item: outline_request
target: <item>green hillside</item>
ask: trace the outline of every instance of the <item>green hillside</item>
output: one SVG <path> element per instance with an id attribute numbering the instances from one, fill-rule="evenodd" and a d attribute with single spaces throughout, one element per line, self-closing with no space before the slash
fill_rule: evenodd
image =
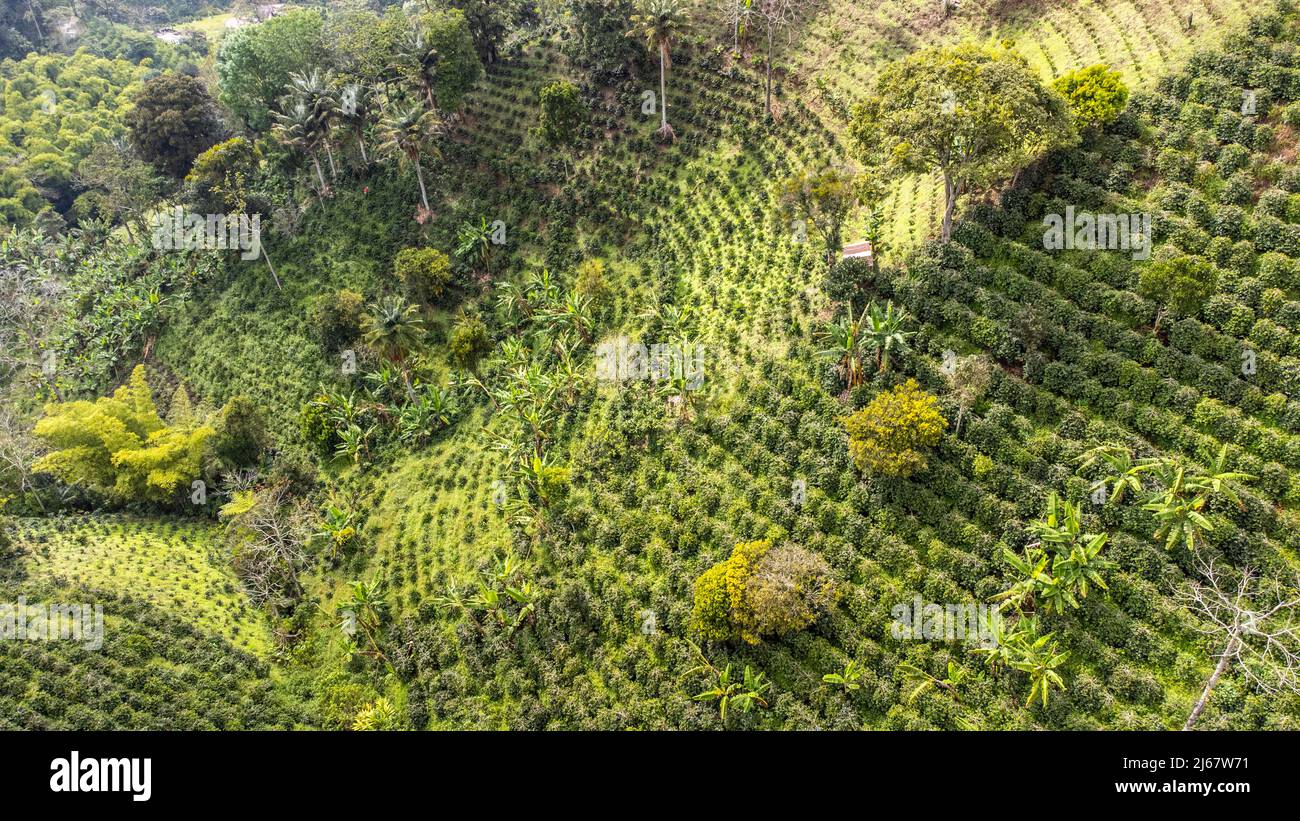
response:
<path id="1" fill-rule="evenodd" d="M 773 32 L 771 112 L 764 19 L 751 15 L 742 32 L 711 3 L 502 3 L 499 37 L 446 2 L 433 14 L 295 10 L 225 36 L 211 72 L 167 86 L 164 104 L 184 107 L 195 144 L 179 158 L 127 127 L 131 163 L 184 165 L 144 208 L 259 212 L 264 255 L 150 249 L 138 204 L 80 213 L 47 189 L 15 206 L 0 258 L 9 276 L 3 341 L 20 351 L 0 373 L 0 512 L 8 513 L 0 600 L 103 601 L 108 627 L 102 654 L 54 641 L 0 646 L 0 713 L 12 728 L 697 729 L 1182 729 L 1297 729 L 1300 697 L 1267 652 L 1214 674 L 1225 639 L 1198 605 L 1214 581 L 1252 572 L 1251 630 L 1287 630 L 1252 618 L 1294 587 L 1300 560 L 1300 65 L 1300 12 L 1227 0 L 1028 2 L 798 4 Z M 1025 161 L 959 197 L 951 240 L 943 241 L 944 176 L 905 168 L 912 143 L 875 156 L 861 136 L 886 120 L 868 108 L 908 56 L 977 54 L 1065 111 L 1070 133 L 1040 150 L 1019 134 Z M 876 237 L 875 265 L 848 260 L 790 200 L 791 179 L 831 169 L 855 179 L 840 242 Z M 1052 249 L 1043 235 L 1053 216 L 1083 214 L 1146 215 L 1153 234 L 1113 250 Z M 996 639 L 899 635 L 913 602 L 996 611 Z M 683 348 L 698 377 L 609 379 L 609 351 L 637 341 Z M 1101 63 L 1125 92 L 1114 116 L 1089 124 L 1052 81 Z M 624 33 L 676 8 L 665 93 L 675 139 L 660 137 L 659 50 Z M 40 118 L 24 105 L 0 116 L 11 135 Z M 357 115 L 343 102 L 356 79 L 368 85 Z M 98 180 L 112 203 L 127 200 L 120 180 Z M 541 100 L 570 99 L 576 126 Z M 1229 647 L 1248 650 L 1262 633 L 1239 632 Z M 274 96 L 257 83 L 284 77 Z"/>

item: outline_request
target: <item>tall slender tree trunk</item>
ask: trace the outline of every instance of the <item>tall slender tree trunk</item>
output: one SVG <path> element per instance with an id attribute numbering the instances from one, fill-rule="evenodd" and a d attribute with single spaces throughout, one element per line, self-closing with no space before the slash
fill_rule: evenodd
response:
<path id="1" fill-rule="evenodd" d="M 331 169 L 331 180 L 335 180 L 337 177 L 337 169 L 331 147 L 329 142 L 325 141 L 325 149 L 327 154 L 329 165 Z"/>
<path id="2" fill-rule="evenodd" d="M 666 41 L 661 41 L 660 46 L 660 81 L 661 131 L 667 134 L 671 128 L 668 123 L 667 114 L 668 106 L 666 96 L 666 64 L 668 51 Z"/>
<path id="3" fill-rule="evenodd" d="M 660 42 L 660 93 L 661 115 L 661 125 L 657 133 L 663 139 L 670 141 L 675 141 L 676 135 L 668 120 L 667 112 L 668 106 L 666 96 L 666 66 L 669 60 L 667 40 Z"/>
<path id="4" fill-rule="evenodd" d="M 1235 630 L 1230 636 L 1228 643 L 1223 652 L 1215 669 L 1206 684 L 1183 728 L 1184 732 L 1191 729 L 1206 705 L 1214 687 L 1221 676 L 1225 672 L 1232 654 L 1236 651 L 1239 639 Z"/>
<path id="5" fill-rule="evenodd" d="M 952 228 L 956 202 L 961 192 L 961 184 L 953 178 L 951 171 L 945 169 L 944 174 L 945 206 L 942 223 L 941 238 L 943 242 L 948 242 L 951 237 Z"/>
<path id="6" fill-rule="evenodd" d="M 319 183 L 322 195 L 323 195 L 328 186 L 324 178 L 321 166 L 317 155 L 313 152 L 311 156 L 313 164 Z"/>
<path id="7" fill-rule="evenodd" d="M 40 24 L 40 16 L 36 11 L 34 5 L 33 0 L 28 0 L 28 5 L 39 40 L 43 43 L 44 39 L 44 36 L 42 28 Z"/>
<path id="8" fill-rule="evenodd" d="M 273 266 L 271 261 L 265 250 L 265 247 L 259 243 L 262 256 L 268 266 L 278 290 L 282 292 L 283 290 L 281 282 L 276 271 Z"/>
<path id="9" fill-rule="evenodd" d="M 428 200 L 427 193 L 423 179 L 420 163 L 418 157 L 415 159 L 415 166 L 417 174 L 417 178 L 421 195 L 421 200 L 425 211 L 431 211 Z"/>
<path id="10" fill-rule="evenodd" d="M 366 149 L 364 135 L 358 135 L 358 145 L 364 163 L 367 167 L 369 165 L 369 161 Z"/>
<path id="11" fill-rule="evenodd" d="M 765 95 L 765 114 L 770 117 L 772 114 L 771 104 L 772 88 L 772 65 L 773 31 L 772 27 L 769 23 L 767 30 L 766 72 Z"/>

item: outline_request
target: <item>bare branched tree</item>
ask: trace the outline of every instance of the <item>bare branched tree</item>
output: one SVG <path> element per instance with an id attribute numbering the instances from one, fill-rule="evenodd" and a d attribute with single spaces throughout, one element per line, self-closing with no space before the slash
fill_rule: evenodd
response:
<path id="1" fill-rule="evenodd" d="M 40 358 L 49 329 L 55 326 L 63 286 L 39 249 L 43 241 L 29 232 L 12 235 L 0 244 L 0 384 L 16 378 L 42 373 Z M 62 398 L 50 368 L 43 370 L 45 380 L 57 397 Z"/>
<path id="2" fill-rule="evenodd" d="M 41 446 L 31 433 L 29 423 L 12 407 L 8 407 L 9 397 L 0 396 L 0 474 L 7 473 L 12 477 L 13 486 L 20 496 L 35 489 L 33 464 L 41 454 Z M 43 512 L 46 508 L 37 493 L 34 497 Z"/>
<path id="3" fill-rule="evenodd" d="M 1196 566 L 1202 580 L 1192 582 L 1179 598 L 1202 622 L 1201 631 L 1221 643 L 1217 664 L 1192 710 L 1183 729 L 1190 730 L 1201 714 L 1220 678 L 1231 667 L 1255 687 L 1266 693 L 1300 692 L 1300 592 L 1300 577 L 1296 578 L 1290 588 L 1277 581 L 1260 577 L 1251 567 L 1236 570 L 1196 556 Z"/>
<path id="4" fill-rule="evenodd" d="M 795 19 L 797 9 L 805 3 L 800 0 L 755 0 L 752 4 L 752 13 L 756 15 L 763 26 L 765 37 L 765 94 L 764 115 L 772 116 L 773 57 L 775 33 L 782 29 L 788 29 Z"/>
<path id="5" fill-rule="evenodd" d="M 721 8 L 720 12 L 723 20 L 733 30 L 733 50 L 739 53 L 742 33 L 747 35 L 749 19 L 752 13 L 753 0 L 720 0 Z"/>
<path id="6" fill-rule="evenodd" d="M 259 606 L 268 605 L 277 617 L 283 605 L 299 597 L 302 591 L 298 575 L 308 559 L 306 545 L 315 528 L 315 514 L 305 501 L 293 498 L 286 483 L 255 490 L 237 490 L 229 506 L 235 508 L 228 524 L 228 535 L 234 551 L 234 566 L 252 601 Z"/>

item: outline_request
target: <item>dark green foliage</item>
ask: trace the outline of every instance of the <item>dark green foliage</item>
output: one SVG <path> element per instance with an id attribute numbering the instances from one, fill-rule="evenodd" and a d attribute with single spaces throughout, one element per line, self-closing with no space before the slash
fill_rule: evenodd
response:
<path id="1" fill-rule="evenodd" d="M 632 28 L 631 18 L 634 8 L 633 0 L 573 0 L 572 5 L 572 35 L 565 40 L 565 48 L 571 60 L 588 71 L 594 81 L 603 84 L 613 82 L 627 75 L 628 67 L 635 65 L 643 56 L 643 51 L 633 39 L 626 36 Z"/>
<path id="2" fill-rule="evenodd" d="M 424 303 L 432 303 L 440 298 L 453 279 L 451 262 L 448 256 L 439 250 L 431 248 L 407 248 L 398 252 L 394 259 L 393 274 L 412 299 Z"/>
<path id="3" fill-rule="evenodd" d="M 222 130 L 213 101 L 200 80 L 187 75 L 168 73 L 149 80 L 133 100 L 134 106 L 126 118 L 132 144 L 139 156 L 176 180 L 182 179 L 189 171 L 195 158 L 218 141 Z"/>
<path id="4" fill-rule="evenodd" d="M 542 88 L 539 95 L 540 117 L 537 131 L 542 140 L 551 146 L 562 147 L 571 146 L 577 139 L 580 133 L 585 113 L 577 87 L 565 81 L 557 81 Z"/>
<path id="5" fill-rule="evenodd" d="M 208 441 L 204 460 L 206 469 L 213 472 L 224 472 L 257 466 L 271 441 L 261 410 L 245 396 L 234 396 L 226 403 L 211 422 L 214 432 Z"/>
<path id="6" fill-rule="evenodd" d="M 114 618 L 101 650 L 88 650 L 76 641 L 9 641 L 0 657 L 0 729 L 11 730 L 284 730 L 310 727 L 314 722 L 293 698 L 273 685 L 268 664 L 182 622 L 149 603 L 94 591 L 55 588 L 0 580 L 0 601 L 12 602 L 24 595 L 29 602 L 84 602 L 102 605 L 106 617 Z"/>
<path id="7" fill-rule="evenodd" d="M 846 305 L 851 303 L 859 309 L 867 303 L 868 285 L 872 276 L 872 266 L 863 258 L 848 258 L 836 262 L 828 268 L 825 283 L 826 294 L 832 300 Z"/>
<path id="8" fill-rule="evenodd" d="M 363 295 L 350 289 L 342 289 L 331 294 L 323 295 L 317 299 L 315 307 L 315 321 L 322 344 L 330 351 L 338 351 L 358 340 L 363 332 L 365 313 L 365 303 Z"/>

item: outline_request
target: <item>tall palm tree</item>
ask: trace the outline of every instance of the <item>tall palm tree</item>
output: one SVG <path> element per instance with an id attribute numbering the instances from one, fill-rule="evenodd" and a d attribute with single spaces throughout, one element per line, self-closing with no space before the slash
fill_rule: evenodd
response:
<path id="1" fill-rule="evenodd" d="M 366 85 L 354 82 L 345 86 L 340 95 L 340 103 L 338 111 L 338 118 L 351 133 L 357 144 L 364 165 L 369 166 L 369 159 L 366 147 L 365 130 L 369 120 L 371 91 Z"/>
<path id="2" fill-rule="evenodd" d="M 387 155 L 396 157 L 399 162 L 408 162 L 415 166 L 423 208 L 422 216 L 431 213 L 420 161 L 422 152 L 429 147 L 429 142 L 439 128 L 438 119 L 433 113 L 422 108 L 419 103 L 405 108 L 395 107 L 385 112 L 379 123 L 380 151 Z"/>
<path id="3" fill-rule="evenodd" d="M 310 158 L 318 180 L 320 190 L 323 195 L 328 190 L 328 186 L 323 175 L 316 150 L 317 135 L 314 122 L 307 104 L 301 100 L 287 104 L 285 112 L 273 112 L 275 121 L 272 130 L 278 141 L 292 150 L 300 152 Z"/>
<path id="4" fill-rule="evenodd" d="M 660 68 L 660 99 L 661 125 L 657 133 L 664 139 L 675 140 L 675 133 L 667 119 L 666 80 L 666 70 L 671 61 L 669 52 L 672 40 L 685 30 L 686 18 L 683 0 L 641 0 L 636 11 L 631 17 L 633 28 L 626 36 L 643 36 L 649 49 L 658 51 Z"/>
<path id="5" fill-rule="evenodd" d="M 330 136 L 339 113 L 339 101 L 331 85 L 332 75 L 327 72 L 323 73 L 319 68 L 313 68 L 310 73 L 291 73 L 290 78 L 291 97 L 304 105 L 306 111 L 308 130 L 312 140 L 316 145 L 324 148 L 330 165 L 332 179 L 338 175 L 330 141 Z"/>
<path id="6" fill-rule="evenodd" d="M 415 82 L 430 112 L 437 111 L 437 106 L 433 91 L 440 59 L 438 51 L 421 26 L 417 22 L 407 34 L 403 41 L 399 51 L 399 56 L 404 73 Z"/>

